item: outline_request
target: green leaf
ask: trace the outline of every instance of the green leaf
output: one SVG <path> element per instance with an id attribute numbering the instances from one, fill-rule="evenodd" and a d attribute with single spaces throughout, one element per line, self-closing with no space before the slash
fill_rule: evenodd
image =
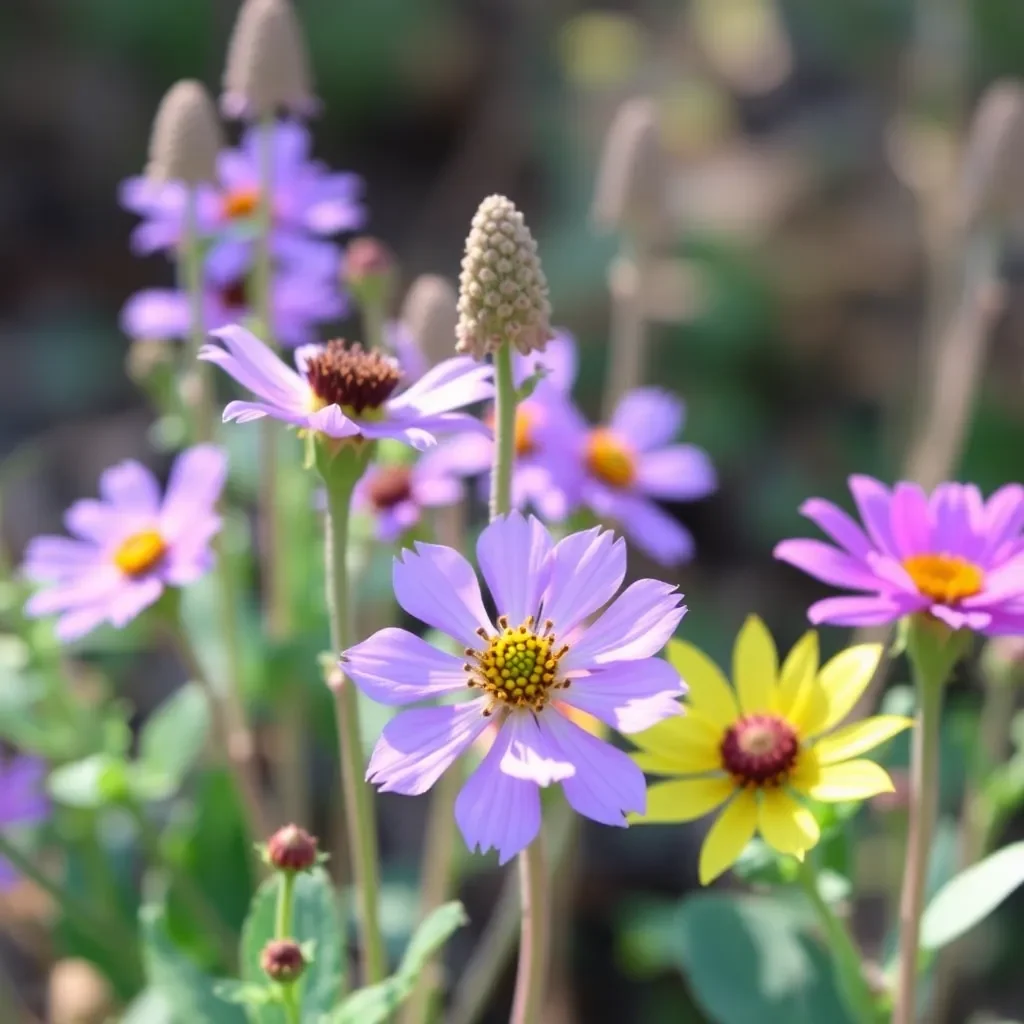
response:
<path id="1" fill-rule="evenodd" d="M 1024 882 L 1024 841 L 1009 845 L 963 871 L 944 885 L 928 905 L 922 919 L 922 946 L 931 949 L 939 949 L 968 931 L 985 918 Z"/>
<path id="2" fill-rule="evenodd" d="M 148 987 L 131 1002 L 120 1019 L 120 1024 L 176 1024 L 170 1003 L 161 991 L 152 987 Z"/>
<path id="3" fill-rule="evenodd" d="M 49 792 L 55 801 L 72 807 L 94 809 L 121 800 L 127 795 L 129 788 L 127 763 L 108 754 L 96 754 L 58 768 L 50 774 L 48 781 Z"/>
<path id="4" fill-rule="evenodd" d="M 343 985 L 344 944 L 334 891 L 325 871 L 318 868 L 311 872 L 297 875 L 295 879 L 292 937 L 301 944 L 314 943 L 314 958 L 301 979 L 302 1021 L 315 1024 L 337 1004 Z M 260 955 L 267 942 L 274 937 L 276 907 L 281 880 L 276 874 L 262 884 L 254 897 L 242 932 L 241 959 L 242 979 L 252 985 L 266 986 L 266 978 L 260 966 Z M 284 1009 L 279 1005 L 250 1006 L 249 1017 L 254 1024 L 285 1024 Z"/>
<path id="5" fill-rule="evenodd" d="M 396 1010 L 409 998 L 421 973 L 431 958 L 457 929 L 469 921 L 461 903 L 453 900 L 437 908 L 420 926 L 412 937 L 396 973 L 383 982 L 357 991 L 344 1000 L 327 1019 L 327 1024 L 385 1024 L 390 1021 Z"/>
<path id="6" fill-rule="evenodd" d="M 189 683 L 176 690 L 149 718 L 141 731 L 138 762 L 155 775 L 162 775 L 173 782 L 172 792 L 178 788 L 200 756 L 206 743 L 210 726 L 210 709 L 207 697 L 198 683 Z"/>
<path id="7" fill-rule="evenodd" d="M 164 908 L 158 905 L 148 905 L 140 909 L 140 924 L 143 959 L 150 988 L 157 990 L 169 1006 L 174 1024 L 244 1024 L 244 1013 L 237 1007 L 219 998 L 215 991 L 218 982 L 205 974 L 172 942 L 168 933 Z"/>

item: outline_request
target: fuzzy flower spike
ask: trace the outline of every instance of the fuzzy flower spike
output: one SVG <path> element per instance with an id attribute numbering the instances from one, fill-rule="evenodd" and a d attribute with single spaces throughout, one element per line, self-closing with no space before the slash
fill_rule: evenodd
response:
<path id="1" fill-rule="evenodd" d="M 199 357 L 218 365 L 256 396 L 257 401 L 233 401 L 224 409 L 223 421 L 247 422 L 269 416 L 296 427 L 335 438 L 394 439 L 421 450 L 436 444 L 436 435 L 466 430 L 487 431 L 486 427 L 469 414 L 453 411 L 492 396 L 491 369 L 468 358 L 454 358 L 437 365 L 405 391 L 399 391 L 402 375 L 398 362 L 385 354 L 339 341 L 300 347 L 294 352 L 298 373 L 279 359 L 267 346 L 246 329 L 235 325 L 211 332 L 223 345 L 208 344 L 200 350 Z"/>
<path id="2" fill-rule="evenodd" d="M 421 543 L 395 560 L 394 587 L 399 604 L 410 614 L 465 645 L 464 658 L 443 653 L 410 632 L 387 627 L 341 655 L 342 670 L 370 697 L 384 704 L 403 705 L 461 693 L 473 699 L 401 712 L 386 726 L 369 762 L 368 777 L 384 790 L 410 795 L 423 794 L 488 725 L 497 727 L 492 747 L 459 793 L 454 809 L 457 821 L 469 848 L 497 849 L 503 863 L 526 847 L 538 833 L 541 819 L 539 788 L 559 781 L 573 809 L 604 824 L 625 826 L 625 812 L 643 810 L 646 798 L 642 773 L 625 755 L 572 722 L 574 708 L 626 733 L 645 729 L 680 711 L 681 680 L 670 664 L 656 657 L 685 612 L 675 587 L 650 579 L 638 581 L 612 602 L 625 576 L 625 542 L 600 528 L 573 534 L 556 544 L 539 521 L 516 512 L 495 518 L 478 538 L 477 557 L 499 615 L 494 622 L 486 612 L 474 570 L 461 554 L 447 547 Z M 591 626 L 583 623 L 611 601 Z"/>
<path id="3" fill-rule="evenodd" d="M 63 642 L 80 638 L 106 621 L 119 629 L 156 601 L 167 587 L 183 586 L 196 580 L 212 566 L 210 542 L 222 523 L 215 510 L 225 480 L 227 465 L 225 453 L 213 445 L 200 445 L 183 452 L 174 463 L 166 492 L 162 497 L 155 475 L 138 462 L 127 460 L 106 470 L 100 478 L 100 500 L 79 500 L 66 512 L 65 523 L 73 537 L 39 536 L 29 544 L 22 570 L 26 577 L 46 585 L 27 602 L 26 613 L 31 616 L 60 615 L 55 632 Z"/>
<path id="4" fill-rule="evenodd" d="M 1024 632 L 1024 487 L 1013 483 L 998 490 L 986 502 L 975 485 L 944 482 L 929 496 L 915 483 L 900 482 L 891 490 L 868 476 L 854 476 L 848 481 L 864 527 L 828 501 L 812 498 L 800 510 L 839 546 L 835 547 L 814 539 L 787 540 L 777 545 L 774 556 L 831 585 L 859 592 L 856 596 L 830 597 L 811 606 L 808 614 L 811 622 L 850 626 L 882 625 L 915 613 L 927 612 L 954 630 L 965 628 L 984 634 Z"/>
<path id="5" fill-rule="evenodd" d="M 722 808 L 701 848 L 699 873 L 703 885 L 730 868 L 757 830 L 776 851 L 802 858 L 820 839 L 820 829 L 805 799 L 834 802 L 864 799 L 893 789 L 891 779 L 880 766 L 859 756 L 912 725 L 910 718 L 878 716 L 836 730 L 872 679 L 883 649 L 877 644 L 848 648 L 819 669 L 818 634 L 809 631 L 793 648 L 780 669 L 774 641 L 761 620 L 752 615 L 738 634 L 733 653 L 733 689 L 717 666 L 698 649 L 679 640 L 669 644 L 669 659 L 689 683 L 685 715 L 659 724 L 632 738 L 642 750 L 633 757 L 642 769 L 660 776 L 681 776 L 650 787 L 646 814 L 637 821 L 659 823 L 691 821 Z"/>

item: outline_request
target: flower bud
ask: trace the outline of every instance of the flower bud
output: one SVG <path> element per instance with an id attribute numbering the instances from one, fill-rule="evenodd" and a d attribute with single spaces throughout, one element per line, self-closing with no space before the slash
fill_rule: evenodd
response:
<path id="1" fill-rule="evenodd" d="M 961 201 L 962 215 L 966 224 L 972 226 L 987 218 L 1012 215 L 1024 207 L 1024 184 L 1021 177 L 1021 168 L 1024 164 L 1024 89 L 1017 81 L 1005 80 L 993 84 L 982 97 L 972 123 L 965 151 Z"/>
<path id="2" fill-rule="evenodd" d="M 346 285 L 361 308 L 372 307 L 384 310 L 389 304 L 396 274 L 396 262 L 392 252 L 384 243 L 374 237 L 364 236 L 353 239 L 347 247 L 341 273 L 342 281 Z"/>
<path id="3" fill-rule="evenodd" d="M 984 647 L 981 657 L 981 667 L 986 678 L 999 685 L 1014 685 L 1024 679 L 1024 637 L 1007 635 L 992 637 Z"/>
<path id="4" fill-rule="evenodd" d="M 483 199 L 472 222 L 462 263 L 458 304 L 457 350 L 482 359 L 508 341 L 524 354 L 543 349 L 552 337 L 548 286 L 537 252 L 537 246 L 521 214 L 510 200 L 499 194 Z"/>
<path id="5" fill-rule="evenodd" d="M 307 49 L 290 0 L 245 0 L 240 10 L 229 42 L 221 105 L 226 117 L 268 118 L 282 111 L 302 115 L 311 113 L 317 104 L 312 92 Z"/>
<path id="6" fill-rule="evenodd" d="M 430 365 L 435 365 L 449 356 L 456 337 L 456 329 L 458 320 L 457 295 L 448 280 L 438 275 L 422 275 L 413 281 L 404 300 L 399 318 Z"/>
<path id="7" fill-rule="evenodd" d="M 268 863 L 279 871 L 296 872 L 310 871 L 318 862 L 318 843 L 316 838 L 294 824 L 290 824 L 278 830 L 267 843 L 266 854 Z"/>
<path id="8" fill-rule="evenodd" d="M 288 939 L 270 940 L 262 950 L 260 961 L 262 969 L 271 980 L 284 984 L 296 981 L 305 970 L 306 962 L 301 948 L 294 940 Z"/>
<path id="9" fill-rule="evenodd" d="M 214 105 L 203 85 L 194 80 L 183 80 L 175 84 L 165 95 L 158 109 L 151 133 L 146 177 L 155 182 L 178 181 L 193 185 L 215 181 L 217 157 L 224 141 Z"/>

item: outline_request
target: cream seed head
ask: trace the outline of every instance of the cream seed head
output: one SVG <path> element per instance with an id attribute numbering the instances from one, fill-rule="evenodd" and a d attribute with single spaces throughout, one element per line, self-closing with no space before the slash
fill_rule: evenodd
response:
<path id="1" fill-rule="evenodd" d="M 175 84 L 165 95 L 158 109 L 151 133 L 146 177 L 156 183 L 175 181 L 195 185 L 215 181 L 217 156 L 224 142 L 214 103 L 202 84 L 193 80 L 182 80 Z"/>
<path id="2" fill-rule="evenodd" d="M 456 350 L 482 359 L 508 341 L 524 354 L 543 349 L 553 336 L 550 325 L 551 310 L 547 283 L 537 252 L 537 246 L 521 214 L 510 200 L 501 195 L 492 195 L 483 200 L 474 216 L 467 240 L 460 278 Z"/>
<path id="3" fill-rule="evenodd" d="M 422 275 L 413 281 L 402 304 L 400 319 L 432 367 L 449 356 L 455 340 L 458 319 L 457 296 L 454 289 L 447 279 L 438 275 Z"/>
<path id="4" fill-rule="evenodd" d="M 223 83 L 222 108 L 227 116 L 257 118 L 272 116 L 282 111 L 297 114 L 308 114 L 317 106 L 312 91 L 307 48 L 290 0 L 245 0 L 238 14 L 230 40 Z"/>
<path id="5" fill-rule="evenodd" d="M 1016 81 L 1005 80 L 994 83 L 982 97 L 972 123 L 965 151 L 961 199 L 961 209 L 965 223 L 972 226 L 983 220 L 1019 213 L 1024 206 L 1024 185 L 1021 178 L 1021 168 L 1024 163 L 1024 87 Z"/>

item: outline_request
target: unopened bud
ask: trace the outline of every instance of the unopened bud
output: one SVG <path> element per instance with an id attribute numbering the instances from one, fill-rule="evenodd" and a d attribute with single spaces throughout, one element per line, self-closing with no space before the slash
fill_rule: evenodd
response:
<path id="1" fill-rule="evenodd" d="M 318 862 L 318 843 L 317 839 L 296 825 L 290 824 L 278 830 L 268 841 L 266 850 L 267 860 L 277 870 L 291 872 L 310 871 Z"/>
<path id="2" fill-rule="evenodd" d="M 148 383 L 154 375 L 163 372 L 169 372 L 175 365 L 175 354 L 171 346 L 163 342 L 141 339 L 131 342 L 126 359 L 126 369 L 129 376 L 134 382 L 140 385 Z"/>
<path id="3" fill-rule="evenodd" d="M 311 113 L 317 104 L 312 93 L 308 54 L 301 30 L 290 0 L 245 0 L 239 12 L 229 43 L 221 103 L 225 115 L 231 117 L 263 118 L 283 112 L 303 115 Z"/>
<path id="4" fill-rule="evenodd" d="M 165 95 L 158 109 L 151 133 L 146 177 L 155 182 L 178 181 L 193 185 L 215 181 L 217 157 L 223 143 L 222 134 L 215 107 L 204 86 L 195 80 L 183 80 L 174 85 Z"/>
<path id="5" fill-rule="evenodd" d="M 288 939 L 279 939 L 268 942 L 262 951 L 260 961 L 262 969 L 271 980 L 284 984 L 296 981 L 304 972 L 306 965 L 305 957 L 300 947 L 295 941 Z"/>
<path id="6" fill-rule="evenodd" d="M 384 243 L 373 237 L 365 236 L 353 239 L 347 246 L 341 275 L 344 283 L 362 309 L 369 307 L 385 310 L 389 304 L 396 274 L 396 263 L 393 253 Z"/>
<path id="7" fill-rule="evenodd" d="M 607 133 L 598 172 L 592 209 L 592 220 L 599 229 L 606 231 L 627 231 L 651 238 L 657 237 L 665 232 L 668 211 L 667 188 L 668 174 L 667 157 L 661 142 L 655 104 L 648 98 L 636 98 L 621 105 Z"/>
<path id="8" fill-rule="evenodd" d="M 447 279 L 437 275 L 422 275 L 413 281 L 405 297 L 401 311 L 400 320 L 430 365 L 435 365 L 449 356 L 455 341 L 458 318 L 457 297 L 454 289 Z"/>
<path id="9" fill-rule="evenodd" d="M 1017 81 L 1005 80 L 993 84 L 982 97 L 972 123 L 965 151 L 961 201 L 962 214 L 966 224 L 972 226 L 987 218 L 1006 216 L 1019 212 L 1024 205 L 1024 180 L 1021 175 L 1024 164 L 1024 89 Z"/>
<path id="10" fill-rule="evenodd" d="M 458 304 L 457 351 L 473 355 L 480 360 L 506 343 L 513 344 L 524 355 L 543 348 L 552 337 L 548 286 L 537 252 L 537 246 L 521 214 L 510 200 L 501 195 L 492 195 L 481 203 L 473 219 L 462 263 Z"/>

